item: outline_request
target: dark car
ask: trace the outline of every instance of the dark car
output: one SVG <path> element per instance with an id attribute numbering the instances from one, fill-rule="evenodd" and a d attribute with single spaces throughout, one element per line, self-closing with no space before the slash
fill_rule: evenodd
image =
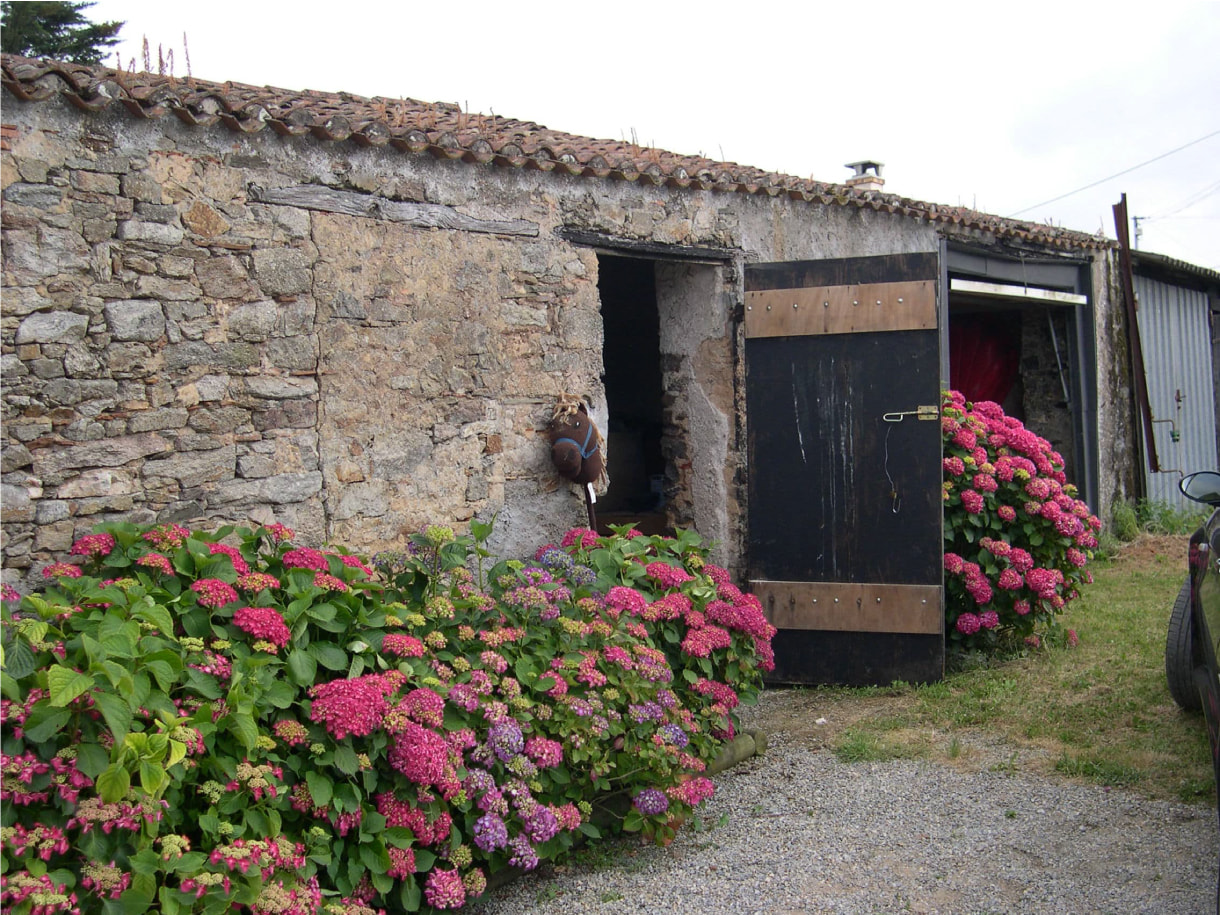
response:
<path id="1" fill-rule="evenodd" d="M 1186 710 L 1203 711 L 1211 743 L 1215 770 L 1220 780 L 1220 666 L 1217 661 L 1220 650 L 1220 473 L 1207 471 L 1191 474 L 1180 482 L 1180 489 L 1188 498 L 1216 509 L 1190 539 L 1188 557 L 1188 575 L 1174 604 L 1170 620 L 1166 648 L 1166 672 L 1169 691 L 1178 705 Z"/>

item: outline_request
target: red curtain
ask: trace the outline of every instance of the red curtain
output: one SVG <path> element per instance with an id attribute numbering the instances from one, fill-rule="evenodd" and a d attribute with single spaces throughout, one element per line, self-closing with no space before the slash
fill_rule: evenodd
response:
<path id="1" fill-rule="evenodd" d="M 993 401 L 1002 405 L 1017 381 L 1020 352 L 1019 325 L 1001 316 L 967 315 L 950 318 L 949 333 L 950 386 L 959 391 L 970 401 Z"/>

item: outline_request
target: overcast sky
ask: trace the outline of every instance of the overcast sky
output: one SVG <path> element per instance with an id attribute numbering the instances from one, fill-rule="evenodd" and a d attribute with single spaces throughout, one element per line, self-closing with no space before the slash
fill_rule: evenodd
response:
<path id="1" fill-rule="evenodd" d="M 1115 237 L 1111 207 L 1126 191 L 1131 214 L 1142 217 L 1140 248 L 1220 270 L 1220 2 L 1099 3 L 781 3 L 765 0 L 736 3 L 511 3 L 474 0 L 458 3 L 166 2 L 162 0 L 100 0 L 87 13 L 94 21 L 124 20 L 122 60 L 142 68 L 141 39 L 174 54 L 174 73 L 187 75 L 184 35 L 192 75 L 202 79 L 459 103 L 473 112 L 495 113 L 582 135 L 631 139 L 679 153 L 702 155 L 819 180 L 841 182 L 850 174 L 843 163 L 867 157 L 885 163 L 886 190 L 914 198 L 1047 222 Z"/>

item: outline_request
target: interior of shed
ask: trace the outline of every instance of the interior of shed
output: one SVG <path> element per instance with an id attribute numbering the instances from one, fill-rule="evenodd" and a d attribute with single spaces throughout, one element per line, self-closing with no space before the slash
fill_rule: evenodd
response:
<path id="1" fill-rule="evenodd" d="M 599 258 L 599 283 L 604 333 L 604 382 L 609 414 L 606 438 L 610 486 L 597 505 L 598 525 L 607 533 L 610 525 L 633 524 L 644 533 L 665 533 L 666 520 L 665 474 L 666 463 L 662 447 L 664 425 L 660 333 L 654 260 L 601 254 Z"/>

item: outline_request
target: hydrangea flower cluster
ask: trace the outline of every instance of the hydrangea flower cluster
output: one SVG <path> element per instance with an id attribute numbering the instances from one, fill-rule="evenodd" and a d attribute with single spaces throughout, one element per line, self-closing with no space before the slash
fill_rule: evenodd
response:
<path id="1" fill-rule="evenodd" d="M 732 728 L 738 689 L 752 694 L 772 636 L 757 602 L 734 587 L 726 571 L 705 561 L 696 537 L 600 536 L 579 529 L 526 563 L 503 562 L 488 571 L 473 539 L 436 526 L 413 538 L 409 549 L 370 566 L 355 555 L 294 547 L 291 531 L 278 525 L 202 534 L 171 525 L 145 530 L 110 524 L 71 551 L 75 561 L 51 570 L 53 607 L 29 626 L 30 603 L 6 589 L 2 609 L 21 647 L 11 674 L 22 695 L 0 698 L 6 752 L 0 760 L 0 793 L 13 824 L 0 833 L 4 902 L 50 911 L 176 902 L 184 911 L 242 906 L 253 912 L 350 912 L 459 907 L 486 891 L 488 872 L 509 865 L 529 869 L 566 853 L 597 809 L 636 799 L 614 827 L 666 841 L 680 817 L 712 794 L 711 782 L 698 776 Z M 109 764 L 115 743 L 137 740 L 145 764 L 124 778 Z M 104 582 L 111 604 L 97 602 L 94 583 L 121 568 L 126 578 Z M 121 671 L 140 676 L 138 690 L 110 686 Z M 109 676 L 83 677 L 103 655 Z"/>
<path id="2" fill-rule="evenodd" d="M 994 644 L 998 635 L 1008 630 L 1023 638 L 1040 625 L 1049 625 L 1091 577 L 1085 569 L 1101 525 L 1065 477 L 1063 457 L 1049 444 L 991 402 L 967 403 L 959 392 L 947 392 L 942 409 L 944 461 L 946 623 L 953 639 Z"/>

